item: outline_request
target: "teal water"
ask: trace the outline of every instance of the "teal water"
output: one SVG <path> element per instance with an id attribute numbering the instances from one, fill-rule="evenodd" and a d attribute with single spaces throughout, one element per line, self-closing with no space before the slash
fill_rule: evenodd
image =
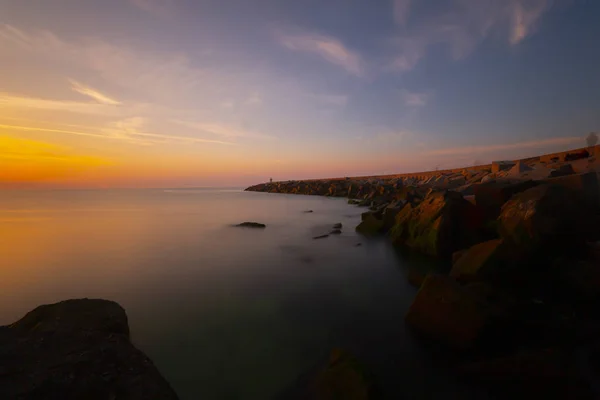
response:
<path id="1" fill-rule="evenodd" d="M 388 399 L 402 393 L 410 398 L 465 398 L 446 372 L 430 361 L 428 349 L 407 331 L 402 319 L 416 292 L 405 280 L 405 264 L 384 240 L 366 240 L 353 232 L 363 210 L 346 204 L 345 199 L 243 192 L 238 189 L 178 189 L 163 190 L 49 191 L 9 191 L 0 193 L 0 324 L 10 324 L 38 305 L 73 298 L 104 298 L 118 301 L 128 313 L 134 344 L 148 354 L 183 399 L 274 399 L 337 345 L 354 352 L 375 372 Z M 265 230 L 240 229 L 230 225 L 251 220 L 268 224 Z M 327 232 L 338 222 L 343 224 L 343 234 L 315 241 L 313 237 Z"/>

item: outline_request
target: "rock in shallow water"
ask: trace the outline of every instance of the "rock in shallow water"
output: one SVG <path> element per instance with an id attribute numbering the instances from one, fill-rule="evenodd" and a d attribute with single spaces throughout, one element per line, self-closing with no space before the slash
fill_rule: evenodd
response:
<path id="1" fill-rule="evenodd" d="M 266 228 L 266 225 L 261 223 L 253 222 L 244 222 L 234 226 L 238 227 L 257 228 Z"/>
<path id="2" fill-rule="evenodd" d="M 13 324 L 0 329 L 0 399 L 58 399 L 65 400 L 88 399 L 128 399 L 132 400 L 153 399 L 178 399 L 177 395 L 155 367 L 150 359 L 132 345 L 129 338 L 129 328 L 126 313 L 118 303 L 105 300 L 77 299 L 38 307 Z"/>

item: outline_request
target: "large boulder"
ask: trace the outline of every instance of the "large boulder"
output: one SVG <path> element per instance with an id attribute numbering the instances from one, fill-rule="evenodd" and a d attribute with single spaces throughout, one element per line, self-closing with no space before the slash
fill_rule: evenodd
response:
<path id="1" fill-rule="evenodd" d="M 384 227 L 384 221 L 381 219 L 376 217 L 373 212 L 362 213 L 362 220 L 360 224 L 356 227 L 356 231 L 366 236 L 372 236 L 381 233 Z"/>
<path id="2" fill-rule="evenodd" d="M 473 294 L 461 286 L 451 278 L 446 276 L 430 274 L 426 277 L 406 315 L 405 320 L 410 327 L 426 336 L 444 343 L 452 347 L 461 348 L 474 347 L 484 328 L 487 318 L 485 307 L 479 302 Z"/>
<path id="3" fill-rule="evenodd" d="M 522 249 L 530 251 L 535 250 L 552 250 L 567 249 L 569 244 L 578 244 L 591 235 L 595 229 L 590 220 L 590 208 L 581 197 L 574 195 L 573 191 L 563 186 L 544 184 L 527 190 L 512 197 L 502 208 L 501 214 L 498 218 L 498 229 L 501 237 Z"/>
<path id="4" fill-rule="evenodd" d="M 468 282 L 489 279 L 493 279 L 500 269 L 507 267 L 508 257 L 507 246 L 501 238 L 492 240 L 477 244 L 465 251 L 460 253 L 450 272 L 450 276 L 460 281 Z"/>
<path id="5" fill-rule="evenodd" d="M 547 179 L 544 182 L 549 184 L 562 186 L 570 189 L 579 197 L 583 198 L 591 208 L 600 208 L 600 192 L 597 174 L 594 172 L 586 172 L 588 173 L 575 174 Z"/>
<path id="6" fill-rule="evenodd" d="M 503 204 L 511 198 L 515 194 L 526 190 L 537 185 L 537 183 L 531 180 L 523 181 L 498 180 L 473 185 L 473 192 L 475 197 L 476 205 L 484 209 L 488 218 L 495 219 L 498 215 Z"/>
<path id="7" fill-rule="evenodd" d="M 389 205 L 384 209 L 382 217 L 383 221 L 383 227 L 386 232 L 393 227 L 396 221 L 396 217 L 404 207 L 407 203 L 401 200 L 399 200 L 394 202 Z"/>
<path id="8" fill-rule="evenodd" d="M 402 245 L 432 256 L 450 259 L 453 252 L 470 246 L 478 241 L 481 227 L 483 223 L 483 216 L 474 205 L 464 199 L 460 193 L 449 191 L 431 192 L 419 205 L 413 206 L 408 204 L 396 215 L 396 222 L 390 233 L 394 244 Z"/>
<path id="9" fill-rule="evenodd" d="M 0 399 L 62 399 L 67 400 L 90 399 L 178 399 L 177 395 L 148 358 L 131 344 L 129 337 L 129 328 L 125 311 L 116 303 L 104 300 L 79 299 L 41 306 L 28 313 L 20 320 L 7 327 L 0 327 L 0 357 L 3 361 L 0 366 Z"/>

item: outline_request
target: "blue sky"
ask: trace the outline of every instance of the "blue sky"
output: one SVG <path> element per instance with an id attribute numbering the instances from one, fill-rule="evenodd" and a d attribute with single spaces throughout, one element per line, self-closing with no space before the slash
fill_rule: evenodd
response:
<path id="1" fill-rule="evenodd" d="M 272 177 L 279 179 L 378 174 L 461 166 L 503 158 L 514 158 L 584 146 L 587 133 L 600 130 L 600 45 L 600 2 L 581 0 L 331 0 L 325 1 L 227 0 L 0 0 L 0 48 L 5 79 L 0 80 L 0 136 L 12 138 L 7 153 L 14 169 L 45 165 L 33 148 L 15 164 L 15 140 L 28 140 L 19 146 L 54 146 L 52 155 L 61 157 L 61 173 L 45 180 L 65 186 L 92 182 L 101 186 L 246 184 Z"/>

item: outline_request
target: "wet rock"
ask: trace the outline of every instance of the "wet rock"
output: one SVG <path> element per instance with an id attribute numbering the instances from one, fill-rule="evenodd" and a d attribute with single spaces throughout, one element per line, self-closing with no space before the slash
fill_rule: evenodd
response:
<path id="1" fill-rule="evenodd" d="M 307 211 L 303 211 L 303 213 L 313 213 L 313 210 L 305 210 Z"/>
<path id="2" fill-rule="evenodd" d="M 255 228 L 266 228 L 266 225 L 261 223 L 253 222 L 244 222 L 234 226 L 236 226 L 236 227 Z"/>
<path id="3" fill-rule="evenodd" d="M 449 277 L 438 275 L 430 274 L 425 279 L 421 287 L 409 309 L 405 318 L 406 322 L 410 327 L 426 336 L 457 348 L 468 348 L 474 346 L 484 327 L 487 317 L 484 309 L 474 296 Z"/>
<path id="4" fill-rule="evenodd" d="M 323 239 L 329 237 L 329 234 L 326 234 L 322 235 L 313 237 L 313 239 Z"/>
<path id="5" fill-rule="evenodd" d="M 389 233 L 395 245 L 402 245 L 432 256 L 450 259 L 453 252 L 470 246 L 479 240 L 479 231 L 483 221 L 475 206 L 465 200 L 459 193 L 451 191 L 433 192 L 418 206 L 406 205 L 397 215 L 395 224 Z"/>
<path id="6" fill-rule="evenodd" d="M 177 395 L 148 358 L 131 344 L 129 337 L 129 327 L 125 311 L 116 303 L 105 300 L 77 299 L 38 307 L 14 324 L 2 328 L 0 347 L 0 399 L 62 399 L 67 400 L 90 399 L 178 399 Z"/>
<path id="7" fill-rule="evenodd" d="M 364 235 L 369 236 L 375 235 L 379 234 L 383 230 L 384 224 L 383 220 L 379 219 L 372 213 L 363 213 L 361 217 L 362 217 L 362 222 L 356 227 L 356 231 Z"/>
<path id="8" fill-rule="evenodd" d="M 333 230 L 328 234 L 333 235 L 337 235 L 342 234 L 342 231 L 339 229 L 335 229 Z"/>
<path id="9" fill-rule="evenodd" d="M 348 204 L 353 205 L 357 205 L 361 202 L 359 200 L 351 199 L 349 199 L 348 202 Z"/>
<path id="10" fill-rule="evenodd" d="M 343 226 L 342 223 L 337 223 L 333 225 L 333 229 L 342 229 Z"/>

